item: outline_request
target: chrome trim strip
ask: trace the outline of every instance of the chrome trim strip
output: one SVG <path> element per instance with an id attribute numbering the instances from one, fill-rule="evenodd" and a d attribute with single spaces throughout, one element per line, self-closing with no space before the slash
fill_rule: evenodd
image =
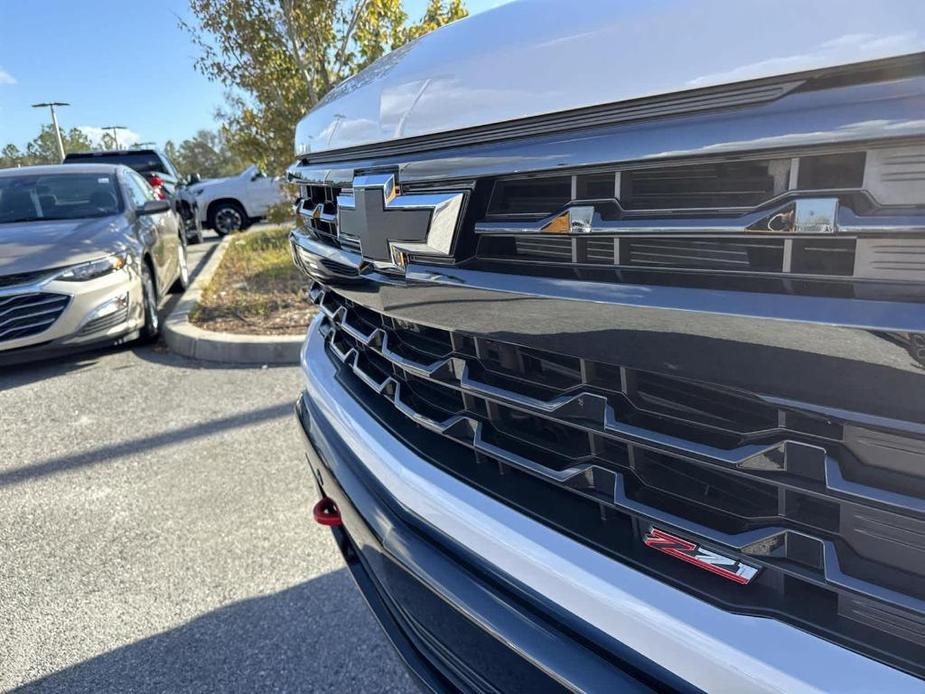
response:
<path id="1" fill-rule="evenodd" d="M 666 315 L 694 312 L 722 320 L 729 319 L 781 321 L 780 328 L 788 324 L 811 324 L 821 332 L 815 336 L 822 342 L 822 332 L 829 328 L 857 328 L 862 330 L 925 333 L 925 314 L 920 304 L 793 295 L 771 295 L 759 293 L 686 288 L 682 287 L 611 284 L 517 275 L 413 264 L 408 267 L 407 284 L 378 275 L 369 279 L 381 285 L 389 285 L 387 308 L 376 309 L 376 301 L 359 302 L 381 312 L 404 308 L 414 295 L 421 295 L 420 285 L 429 286 L 433 291 L 432 300 L 445 299 L 463 303 L 463 294 L 471 301 L 492 302 L 542 300 L 587 303 L 592 311 L 602 310 L 602 305 L 630 309 L 653 309 Z M 493 320 L 483 327 L 459 325 L 469 316 L 453 316 L 453 323 L 469 332 L 487 334 L 504 330 L 503 325 Z M 706 330 L 690 325 L 687 331 L 708 336 L 725 335 L 730 339 L 737 339 L 735 334 Z M 586 329 L 593 330 L 608 323 L 600 316 Z M 432 319 L 418 322 L 434 324 Z M 515 317 L 507 314 L 506 321 Z M 619 320 L 611 325 L 622 325 Z"/>
<path id="2" fill-rule="evenodd" d="M 925 314 L 920 303 L 654 286 L 593 282 L 487 272 L 411 263 L 404 279 L 359 266 L 359 256 L 319 244 L 297 233 L 292 236 L 297 246 L 337 258 L 352 274 L 335 274 L 317 262 L 303 268 L 310 277 L 332 284 L 342 296 L 391 317 L 457 332 L 494 336 L 498 340 L 629 368 L 660 372 L 669 364 L 674 376 L 735 388 L 744 388 L 769 401 L 814 402 L 815 412 L 851 413 L 844 418 L 863 424 L 891 420 L 899 431 L 921 432 L 925 415 L 925 402 L 889 397 L 892 388 L 910 388 L 910 379 L 925 382 L 920 364 L 902 344 L 902 336 L 925 335 Z M 736 364 L 762 363 L 762 370 L 728 369 L 730 360 Z M 861 385 L 870 378 L 883 386 L 878 394 Z M 805 374 L 802 379 L 792 379 L 793 373 Z"/>
<path id="3" fill-rule="evenodd" d="M 363 271 L 365 266 L 359 254 L 349 251 L 337 248 L 313 238 L 302 230 L 296 228 L 291 231 L 289 237 L 293 260 L 296 265 L 308 276 L 319 280 L 329 281 L 333 279 L 354 280 Z M 338 271 L 338 266 L 343 269 Z"/>
<path id="4" fill-rule="evenodd" d="M 502 142 L 492 142 L 388 156 L 355 155 L 339 163 L 319 164 L 296 162 L 288 169 L 288 178 L 312 185 L 351 186 L 354 171 L 387 168 L 398 169 L 402 185 L 501 176 L 520 175 L 595 166 L 659 166 L 697 156 L 697 163 L 727 160 L 729 153 L 748 153 L 750 157 L 769 151 L 781 157 L 840 152 L 874 142 L 919 141 L 925 134 L 925 120 L 915 116 L 925 111 L 925 77 L 912 77 L 890 81 L 808 92 L 792 92 L 774 102 L 710 113 L 694 113 L 683 117 L 618 124 L 569 133 L 557 133 Z"/>
<path id="5" fill-rule="evenodd" d="M 305 156 L 314 161 L 339 161 L 349 157 L 409 154 L 424 150 L 553 133 L 567 132 L 582 128 L 653 118 L 659 118 L 733 107 L 741 107 L 777 100 L 804 84 L 805 80 L 798 77 L 774 78 L 756 83 L 725 86 L 648 98 L 556 112 L 541 116 L 478 126 L 467 129 L 360 146 L 297 152 L 296 156 Z M 297 127 L 297 131 L 303 127 L 301 123 Z"/>
<path id="6" fill-rule="evenodd" d="M 702 234 L 723 236 L 740 234 L 750 238 L 790 238 L 797 234 L 845 236 L 853 234 L 876 233 L 925 234 L 925 215 L 907 214 L 856 215 L 852 210 L 839 205 L 836 197 L 823 198 L 815 191 L 801 191 L 797 193 L 788 192 L 772 201 L 780 203 L 772 207 L 766 202 L 754 210 L 736 216 L 708 217 L 700 216 L 640 215 L 634 212 L 617 219 L 605 220 L 593 205 L 593 201 L 576 200 L 560 210 L 540 220 L 532 221 L 503 220 L 497 221 L 480 221 L 475 224 L 475 233 L 482 235 L 516 235 L 527 234 L 557 237 L 562 235 L 548 232 L 547 228 L 562 215 L 572 215 L 574 210 L 593 210 L 586 227 L 571 230 L 592 234 L 673 236 Z M 807 225 L 806 218 L 809 208 L 814 205 L 829 207 L 829 226 L 824 229 Z M 775 229 L 772 225 L 775 218 L 779 219 L 790 212 L 794 215 L 791 229 Z M 619 201 L 614 200 L 609 203 L 618 205 Z"/>
<path id="7" fill-rule="evenodd" d="M 56 272 L 51 272 L 27 284 L 12 285 L 4 287 L 0 287 L 0 299 L 23 294 L 36 293 L 41 293 L 47 285 L 54 281 L 56 277 Z"/>
<path id="8" fill-rule="evenodd" d="M 301 359 L 307 394 L 347 448 L 407 511 L 471 550 L 503 574 L 537 594 L 545 596 L 569 612 L 704 690 L 747 692 L 815 692 L 868 690 L 917 693 L 921 687 L 920 680 L 775 620 L 731 614 L 648 577 L 562 535 L 471 488 L 423 460 L 398 442 L 358 403 L 346 395 L 337 380 L 335 364 L 327 357 L 319 319 L 313 323 Z"/>

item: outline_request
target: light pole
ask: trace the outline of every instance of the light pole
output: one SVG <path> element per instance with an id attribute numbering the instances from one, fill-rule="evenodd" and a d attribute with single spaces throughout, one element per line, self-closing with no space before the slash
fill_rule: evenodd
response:
<path id="1" fill-rule="evenodd" d="M 103 126 L 102 130 L 107 130 L 111 131 L 114 139 L 116 150 L 120 149 L 118 139 L 117 131 L 123 129 L 127 129 L 127 126 L 115 125 L 109 126 Z"/>
<path id="2" fill-rule="evenodd" d="M 65 157 L 65 152 L 62 138 L 56 115 L 56 107 L 64 106 L 68 106 L 71 104 L 64 102 L 42 102 L 44 103 L 33 104 L 32 108 L 42 108 L 46 107 L 50 108 L 52 123 L 55 132 L 60 158 L 62 162 Z"/>

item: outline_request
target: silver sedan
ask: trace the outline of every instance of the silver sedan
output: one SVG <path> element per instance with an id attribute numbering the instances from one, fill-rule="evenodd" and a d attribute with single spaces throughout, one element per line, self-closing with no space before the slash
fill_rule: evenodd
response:
<path id="1" fill-rule="evenodd" d="M 169 289 L 185 289 L 189 280 L 185 241 L 179 219 L 167 200 L 159 200 L 143 177 L 125 166 L 97 164 L 73 165 L 0 169 L 0 364 L 135 339 L 154 339 L 160 330 L 157 308 Z"/>

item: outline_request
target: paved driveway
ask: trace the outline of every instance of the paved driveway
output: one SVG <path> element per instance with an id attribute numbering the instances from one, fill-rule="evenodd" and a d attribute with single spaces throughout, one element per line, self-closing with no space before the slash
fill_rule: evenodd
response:
<path id="1" fill-rule="evenodd" d="M 211 691 L 409 691 L 412 685 L 352 583 L 327 530 L 309 522 L 314 493 L 292 420 L 291 406 L 300 385 L 297 368 L 226 368 L 185 360 L 157 346 L 116 349 L 79 358 L 0 371 L 0 691 L 25 685 L 26 690 L 140 692 Z"/>

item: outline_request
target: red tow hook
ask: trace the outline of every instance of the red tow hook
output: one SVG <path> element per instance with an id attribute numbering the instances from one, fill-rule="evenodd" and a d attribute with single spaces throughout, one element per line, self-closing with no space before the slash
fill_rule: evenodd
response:
<path id="1" fill-rule="evenodd" d="M 342 525 L 342 519 L 338 508 L 333 500 L 328 497 L 322 497 L 316 504 L 313 509 L 313 513 L 314 519 L 318 524 L 326 526 L 338 526 Z"/>

